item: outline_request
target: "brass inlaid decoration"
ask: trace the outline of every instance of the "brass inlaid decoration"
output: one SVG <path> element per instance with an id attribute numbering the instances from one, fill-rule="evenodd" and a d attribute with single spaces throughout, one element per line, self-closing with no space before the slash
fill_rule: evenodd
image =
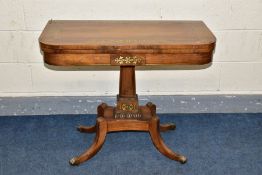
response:
<path id="1" fill-rule="evenodd" d="M 115 119 L 137 119 L 142 118 L 142 114 L 140 113 L 115 113 L 114 116 Z"/>
<path id="2" fill-rule="evenodd" d="M 141 57 L 133 56 L 124 56 L 126 57 L 122 56 L 120 56 L 114 59 L 114 61 L 118 64 L 122 65 L 123 64 L 141 64 L 143 60 Z"/>
<path id="3" fill-rule="evenodd" d="M 135 105 L 133 104 L 127 104 L 123 103 L 121 106 L 121 110 L 126 111 L 133 111 L 135 109 Z"/>

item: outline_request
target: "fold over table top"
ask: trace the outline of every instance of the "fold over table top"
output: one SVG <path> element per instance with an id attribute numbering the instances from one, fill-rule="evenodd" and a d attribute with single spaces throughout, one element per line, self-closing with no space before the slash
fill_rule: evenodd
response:
<path id="1" fill-rule="evenodd" d="M 80 21 L 58 20 L 50 20 L 46 26 L 39 39 L 41 49 L 44 54 L 45 63 L 56 65 L 93 65 L 97 64 L 104 65 L 118 65 L 112 59 L 119 57 L 123 58 L 134 57 L 144 59 L 139 63 L 135 62 L 129 64 L 140 65 L 178 64 L 205 64 L 211 62 L 216 40 L 212 33 L 202 21 Z"/>

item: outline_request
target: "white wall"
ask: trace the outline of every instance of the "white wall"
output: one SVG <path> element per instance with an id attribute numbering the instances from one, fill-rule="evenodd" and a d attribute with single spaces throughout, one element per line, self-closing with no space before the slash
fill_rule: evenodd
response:
<path id="1" fill-rule="evenodd" d="M 114 95 L 118 90 L 118 71 L 58 71 L 50 70 L 44 67 L 38 44 L 38 37 L 46 23 L 50 19 L 122 19 L 177 20 L 203 20 L 215 34 L 217 38 L 217 45 L 213 65 L 207 69 L 197 70 L 171 70 L 137 71 L 137 89 L 139 94 L 195 94 L 262 93 L 262 0 L 256 0 L 143 0 L 62 0 L 0 0 L 0 96 L 22 96 L 49 95 Z"/>

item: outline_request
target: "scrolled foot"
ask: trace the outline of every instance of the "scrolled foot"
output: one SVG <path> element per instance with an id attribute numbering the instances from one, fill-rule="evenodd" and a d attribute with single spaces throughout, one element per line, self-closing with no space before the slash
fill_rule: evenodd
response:
<path id="1" fill-rule="evenodd" d="M 87 127 L 89 126 L 81 126 L 81 125 L 77 127 L 77 129 L 79 132 L 88 133 L 92 133 L 96 132 L 96 126 L 95 125 L 93 126 Z"/>
<path id="2" fill-rule="evenodd" d="M 168 123 L 166 124 L 160 124 L 160 131 L 163 132 L 170 130 L 175 130 L 176 129 L 176 125 L 173 123 Z"/>
<path id="3" fill-rule="evenodd" d="M 77 157 L 72 158 L 69 162 L 71 165 L 78 165 L 93 157 L 101 148 L 105 140 L 107 132 L 107 123 L 104 118 L 98 117 L 100 118 L 97 118 L 96 128 L 97 126 L 96 132 L 96 136 L 94 140 L 92 145 L 91 145 L 89 149 L 88 149 L 79 156 Z"/>
<path id="4" fill-rule="evenodd" d="M 154 116 L 151 120 L 149 126 L 149 130 L 151 137 L 152 141 L 154 145 L 160 153 L 161 153 L 171 159 L 174 160 L 178 161 L 183 164 L 184 163 L 186 163 L 186 157 L 174 152 L 166 146 L 160 134 L 160 129 L 159 118 L 156 116 Z"/>

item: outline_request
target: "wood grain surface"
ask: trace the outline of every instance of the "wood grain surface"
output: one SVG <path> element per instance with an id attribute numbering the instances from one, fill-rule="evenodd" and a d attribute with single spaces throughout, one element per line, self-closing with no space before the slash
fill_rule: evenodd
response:
<path id="1" fill-rule="evenodd" d="M 46 63 L 53 65 L 69 66 L 92 65 L 98 64 L 101 65 L 111 65 L 110 58 L 112 54 L 119 54 L 125 56 L 133 56 L 142 55 L 145 60 L 144 65 L 179 64 L 205 64 L 211 62 L 216 39 L 212 33 L 202 21 L 86 21 L 50 20 L 47 24 L 39 39 L 41 49 L 44 54 L 44 59 Z"/>

